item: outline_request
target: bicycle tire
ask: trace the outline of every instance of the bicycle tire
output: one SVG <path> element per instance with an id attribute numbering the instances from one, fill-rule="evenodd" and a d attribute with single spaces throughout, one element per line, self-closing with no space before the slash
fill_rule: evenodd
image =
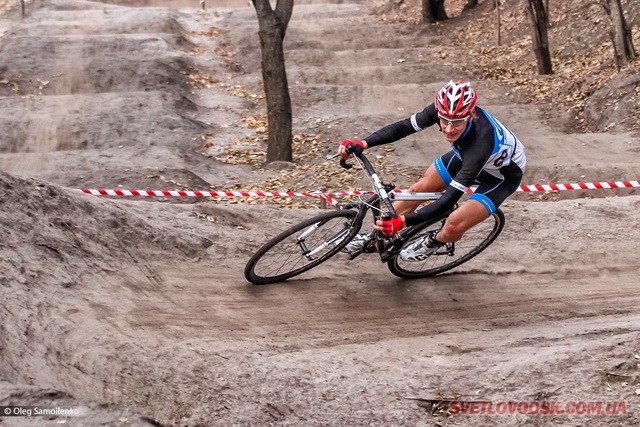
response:
<path id="1" fill-rule="evenodd" d="M 388 268 L 396 276 L 407 279 L 421 278 L 434 276 L 458 266 L 468 261 L 483 251 L 497 238 L 504 228 L 505 220 L 503 212 L 499 209 L 486 220 L 467 231 L 460 241 L 455 243 L 454 256 L 447 255 L 444 250 L 440 250 L 423 261 L 415 262 L 402 261 L 398 254 L 388 261 Z M 409 235 L 408 241 L 404 244 L 403 248 L 435 229 L 440 228 L 441 222 L 436 222 L 416 227 Z"/>
<path id="2" fill-rule="evenodd" d="M 340 210 L 321 214 L 295 225 L 284 231 L 266 243 L 250 258 L 245 267 L 244 276 L 250 282 L 257 285 L 277 283 L 298 275 L 315 267 L 338 253 L 358 232 L 362 225 L 362 219 L 354 221 L 359 212 L 352 210 Z M 320 255 L 309 260 L 306 255 L 311 250 L 304 251 L 304 247 L 319 250 Z M 309 232 L 301 244 L 298 240 L 298 237 L 305 232 Z M 345 238 L 336 242 L 331 239 L 337 239 L 346 231 Z M 318 224 L 314 230 L 309 227 Z M 326 248 L 320 247 L 327 242 Z"/>

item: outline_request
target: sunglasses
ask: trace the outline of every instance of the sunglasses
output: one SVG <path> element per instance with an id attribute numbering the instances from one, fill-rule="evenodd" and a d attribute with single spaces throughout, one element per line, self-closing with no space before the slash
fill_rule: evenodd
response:
<path id="1" fill-rule="evenodd" d="M 450 125 L 455 128 L 460 128 L 468 122 L 470 118 L 470 116 L 464 117 L 466 118 L 454 119 L 447 119 L 441 116 L 438 116 L 440 121 L 440 123 L 443 128 L 448 126 L 449 125 Z"/>

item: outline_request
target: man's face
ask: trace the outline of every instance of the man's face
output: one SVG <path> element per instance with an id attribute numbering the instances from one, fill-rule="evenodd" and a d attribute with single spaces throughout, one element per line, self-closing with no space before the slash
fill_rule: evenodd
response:
<path id="1" fill-rule="evenodd" d="M 469 121 L 473 119 L 475 112 L 463 119 L 454 119 L 450 120 L 440 117 L 440 126 L 445 139 L 449 142 L 455 142 L 464 132 Z"/>

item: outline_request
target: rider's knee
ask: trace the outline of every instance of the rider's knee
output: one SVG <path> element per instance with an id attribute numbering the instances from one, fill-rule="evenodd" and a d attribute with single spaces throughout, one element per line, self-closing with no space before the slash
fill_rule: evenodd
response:
<path id="1" fill-rule="evenodd" d="M 449 217 L 445 223 L 443 231 L 447 237 L 447 240 L 452 241 L 456 241 L 461 239 L 463 235 L 467 230 L 463 222 L 455 218 Z"/>
<path id="2" fill-rule="evenodd" d="M 409 189 L 410 192 L 420 192 L 427 191 L 422 188 L 424 187 L 421 182 L 421 181 L 419 181 L 410 186 Z"/>

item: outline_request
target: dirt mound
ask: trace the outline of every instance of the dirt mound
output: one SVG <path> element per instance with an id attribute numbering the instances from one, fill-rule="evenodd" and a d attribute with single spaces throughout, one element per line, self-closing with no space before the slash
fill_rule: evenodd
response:
<path id="1" fill-rule="evenodd" d="M 610 79 L 607 85 L 600 87 L 591 94 L 586 102 L 584 112 L 587 120 L 590 124 L 592 130 L 602 130 L 617 129 L 629 126 L 634 126 L 637 118 L 637 113 L 640 109 L 638 102 L 640 95 L 640 78 L 637 72 L 631 72 L 627 71 L 616 75 Z M 637 152 L 640 151 L 640 147 L 634 145 L 633 149 Z"/>
<path id="2" fill-rule="evenodd" d="M 18 104 L 11 98 L 0 99 L 0 107 L 7 106 L 7 112 L 0 120 L 0 126 L 9 130 L 2 139 L 0 150 L 6 153 L 31 152 L 44 153 L 59 151 L 97 149 L 114 150 L 111 156 L 124 157 L 127 151 L 139 154 L 151 150 L 155 145 L 175 148 L 176 135 L 196 135 L 204 129 L 204 125 L 181 114 L 185 114 L 194 108 L 190 101 L 162 92 L 143 92 L 127 95 L 115 95 L 107 92 L 98 96 L 68 95 L 47 97 L 39 100 L 33 99 L 22 99 Z M 192 138 L 179 137 L 182 143 L 190 143 Z M 94 125 L 99 122 L 104 128 Z"/>
<path id="3" fill-rule="evenodd" d="M 0 314 L 0 358 L 12 367 L 3 370 L 1 376 L 19 384 L 35 382 L 40 386 L 66 390 L 87 398 L 86 405 L 64 394 L 19 387 L 1 387 L 3 404 L 27 405 L 36 401 L 38 405 L 65 404 L 89 407 L 80 425 L 95 424 L 118 414 L 117 409 L 109 407 L 100 410 L 89 400 L 118 401 L 123 389 L 119 379 L 111 385 L 96 388 L 89 372 L 103 371 L 99 366 L 106 358 L 136 361 L 140 350 L 137 346 L 130 347 L 112 338 L 120 322 L 144 322 L 144 310 L 140 310 L 140 304 L 176 286 L 163 270 L 166 263 L 188 266 L 187 271 L 209 264 L 225 265 L 229 251 L 224 243 L 237 233 L 241 224 L 260 223 L 252 213 L 210 206 L 198 207 L 150 204 L 100 199 L 68 190 L 33 179 L 25 180 L 0 172 L 0 228 L 3 238 L 0 248 L 0 267 L 5 273 L 0 280 L 4 295 L 11 294 L 11 303 L 6 303 Z M 146 425 L 147 419 L 134 417 L 130 411 L 121 411 L 118 419 L 129 420 L 123 424 Z M 142 376 L 150 375 L 146 362 L 139 362 Z M 250 253 L 240 243 L 231 254 Z M 108 369 L 115 378 L 121 370 L 115 366 Z M 80 331 L 90 325 L 94 332 L 88 335 Z M 69 373 L 61 366 L 74 366 L 75 373 Z M 120 320 L 107 320 L 116 312 Z M 47 372 L 44 377 L 37 373 L 41 368 Z M 244 231 L 254 228 L 246 225 Z"/>
<path id="4" fill-rule="evenodd" d="M 53 3 L 51 8 L 32 12 L 30 21 L 7 32 L 0 56 L 3 66 L 0 70 L 0 78 L 5 81 L 4 93 L 9 89 L 21 96 L 111 92 L 158 91 L 175 92 L 187 92 L 187 85 L 182 75 L 189 66 L 188 59 L 183 52 L 194 47 L 184 36 L 185 31 L 178 20 L 179 12 L 157 9 L 145 14 L 126 8 L 112 7 L 86 10 L 86 2 Z M 140 34 L 140 26 L 145 26 L 145 34 Z"/>
<path id="5" fill-rule="evenodd" d="M 130 213 L 120 204 L 92 198 L 34 180 L 25 181 L 0 172 L 0 204 L 2 208 L 0 223 L 3 235 L 2 268 L 8 273 L 1 279 L 7 283 L 15 282 L 28 287 L 35 285 L 46 287 L 71 287 L 90 281 L 89 277 L 113 272 L 114 264 L 135 267 L 137 260 L 168 254 L 177 259 L 191 259 L 203 255 L 206 249 L 215 243 L 215 237 L 207 238 L 165 229 L 159 229 L 151 225 L 147 219 Z"/>
<path id="6" fill-rule="evenodd" d="M 195 150 L 202 144 L 201 137 L 211 127 L 199 119 L 199 108 L 192 83 L 187 77 L 193 68 L 192 50 L 194 46 L 187 37 L 191 30 L 184 29 L 185 15 L 176 10 L 154 8 L 144 10 L 79 1 L 61 1 L 43 5 L 34 5 L 27 18 L 14 24 L 5 32 L 0 56 L 4 65 L 0 69 L 0 107 L 4 112 L 0 120 L 3 136 L 0 141 L 0 150 L 4 155 L 4 170 L 28 176 L 35 174 L 63 185 L 70 185 L 88 176 L 99 176 L 102 180 L 98 187 L 108 187 L 131 182 L 134 187 L 142 189 L 146 180 L 134 181 L 135 174 L 127 171 L 157 167 L 182 171 L 168 178 L 177 180 L 188 174 L 197 174 L 187 165 L 200 164 L 206 159 Z"/>

